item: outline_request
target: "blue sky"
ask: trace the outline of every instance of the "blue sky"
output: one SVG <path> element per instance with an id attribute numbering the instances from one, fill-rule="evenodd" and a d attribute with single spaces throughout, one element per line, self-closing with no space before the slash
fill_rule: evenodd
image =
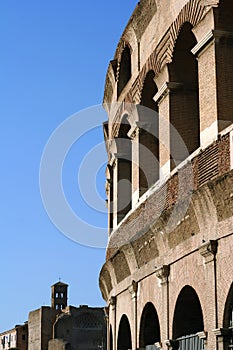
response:
<path id="1" fill-rule="evenodd" d="M 105 305 L 98 288 L 98 275 L 105 258 L 105 250 L 83 246 L 70 240 L 53 225 L 44 208 L 40 194 L 39 173 L 41 159 L 45 145 L 56 128 L 71 115 L 88 107 L 102 103 L 105 76 L 109 60 L 113 58 L 119 38 L 137 2 L 133 0 L 120 0 L 116 2 L 107 0 L 94 1 L 90 2 L 74 0 L 34 0 L 2 0 L 0 4 L 0 104 L 1 126 L 0 150 L 1 154 L 0 209 L 0 229 L 1 233 L 0 274 L 1 278 L 0 299 L 0 331 L 6 330 L 27 320 L 28 312 L 44 305 L 50 305 L 50 286 L 60 278 L 69 285 L 69 304 L 75 305 L 86 304 L 93 306 Z M 78 167 L 87 152 L 103 140 L 101 126 L 92 130 L 83 137 L 80 144 L 74 144 L 67 156 L 63 171 L 64 191 L 71 207 L 84 220 L 101 227 L 106 227 L 106 214 L 92 209 L 81 200 L 79 190 L 77 176 Z M 96 173 L 97 189 L 104 204 L 104 166 Z M 87 177 L 87 189 L 89 185 Z"/>

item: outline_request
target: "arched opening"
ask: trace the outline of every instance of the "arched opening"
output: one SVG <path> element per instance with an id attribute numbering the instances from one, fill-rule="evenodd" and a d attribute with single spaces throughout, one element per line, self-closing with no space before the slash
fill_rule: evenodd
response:
<path id="1" fill-rule="evenodd" d="M 118 156 L 117 163 L 118 170 L 117 183 L 117 224 L 121 221 L 132 207 L 132 146 L 132 140 L 128 137 L 128 133 L 130 129 L 130 125 L 126 115 L 124 115 L 122 119 L 117 140 L 116 138 Z"/>
<path id="2" fill-rule="evenodd" d="M 112 327 L 110 324 L 109 342 L 110 350 L 113 350 L 113 336 L 112 331 Z"/>
<path id="3" fill-rule="evenodd" d="M 158 130 L 159 126 L 158 109 L 158 105 L 153 98 L 158 91 L 158 89 L 154 80 L 155 75 L 154 71 L 150 70 L 147 74 L 144 83 L 142 91 L 141 100 L 141 106 L 139 110 L 140 120 L 139 148 L 139 196 L 146 192 L 159 178 L 159 151 Z"/>
<path id="4" fill-rule="evenodd" d="M 232 282 L 228 295 L 225 306 L 224 314 L 223 325 L 224 329 L 228 330 L 227 332 L 226 330 L 226 334 L 224 337 L 224 349 L 227 350 L 232 349 L 233 347 L 233 284 Z"/>
<path id="5" fill-rule="evenodd" d="M 216 30 L 215 34 L 218 38 L 215 40 L 216 50 L 216 62 L 217 84 L 217 96 L 219 131 L 220 131 L 231 124 L 233 121 L 233 76 L 232 72 L 233 68 L 233 19 L 232 21 L 233 13 L 233 1 L 225 0 L 221 0 L 218 7 L 214 9 L 215 21 L 215 26 Z"/>
<path id="6" fill-rule="evenodd" d="M 146 75 L 144 82 L 144 83 L 141 96 L 141 105 L 145 106 L 153 110 L 154 111 L 158 112 L 158 105 L 153 99 L 158 90 L 157 86 L 154 80 L 155 76 L 155 74 L 153 70 L 150 70 Z"/>
<path id="7" fill-rule="evenodd" d="M 117 350 L 125 350 L 132 349 L 131 331 L 130 326 L 128 319 L 126 315 L 123 315 L 120 322 L 118 333 L 117 346 Z"/>
<path id="8" fill-rule="evenodd" d="M 113 168 L 109 163 L 106 168 L 106 178 L 107 182 L 106 187 L 106 191 L 108 199 L 108 223 L 109 233 L 110 235 L 113 229 L 113 201 L 114 197 L 113 190 L 113 181 L 114 181 L 113 177 L 114 175 Z"/>
<path id="9" fill-rule="evenodd" d="M 127 83 L 131 77 L 131 54 L 129 46 L 125 46 L 125 47 L 122 53 L 121 58 L 119 73 L 118 83 L 117 88 L 117 97 L 119 97 L 122 91 Z"/>
<path id="10" fill-rule="evenodd" d="M 142 313 L 140 324 L 139 345 L 140 348 L 144 348 L 148 345 L 152 345 L 157 342 L 160 342 L 160 329 L 158 317 L 156 310 L 154 306 L 151 302 L 148 302 L 145 306 Z"/>
<path id="11" fill-rule="evenodd" d="M 191 50 L 197 43 L 196 39 L 192 31 L 192 26 L 190 23 L 186 22 L 181 29 L 175 45 L 172 62 L 169 66 L 170 88 L 170 121 L 174 128 L 176 129 L 186 146 L 186 151 L 180 143 L 175 133 L 171 128 L 170 135 L 170 145 L 173 161 L 171 161 L 171 168 L 173 168 L 187 157 L 187 151 L 190 154 L 199 147 L 200 143 L 199 106 L 198 77 L 198 63 Z"/>
<path id="12" fill-rule="evenodd" d="M 197 350 L 203 349 L 203 345 L 202 340 L 195 334 L 204 330 L 203 316 L 201 307 L 200 302 L 198 296 L 193 288 L 189 286 L 185 286 L 181 291 L 179 295 L 176 303 L 173 321 L 173 339 L 179 340 L 181 348 L 183 344 L 195 344 Z"/>

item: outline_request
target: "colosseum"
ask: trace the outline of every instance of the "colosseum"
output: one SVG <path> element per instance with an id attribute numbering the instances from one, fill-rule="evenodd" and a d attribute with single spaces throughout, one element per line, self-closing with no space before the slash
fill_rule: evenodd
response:
<path id="1" fill-rule="evenodd" d="M 141 0 L 137 5 L 119 41 L 114 58 L 110 62 L 107 72 L 103 103 L 108 115 L 108 121 L 104 123 L 104 134 L 108 156 L 106 190 L 108 198 L 109 237 L 105 263 L 100 272 L 100 288 L 107 305 L 108 350 L 147 349 L 201 350 L 206 349 L 226 350 L 233 348 L 233 265 L 232 261 L 233 241 L 233 72 L 233 0 Z"/>

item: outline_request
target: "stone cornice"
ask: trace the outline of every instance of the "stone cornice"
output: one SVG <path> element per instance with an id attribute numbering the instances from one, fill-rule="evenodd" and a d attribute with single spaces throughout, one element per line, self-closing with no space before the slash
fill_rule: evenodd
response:
<path id="1" fill-rule="evenodd" d="M 155 271 L 156 277 L 160 279 L 161 280 L 161 284 L 167 283 L 169 274 L 170 274 L 170 269 L 169 265 L 163 265 L 155 269 Z"/>
<path id="2" fill-rule="evenodd" d="M 211 240 L 207 242 L 205 242 L 200 246 L 199 251 L 202 256 L 203 256 L 205 263 L 206 264 L 214 260 L 215 254 L 216 256 L 218 243 L 216 240 Z"/>

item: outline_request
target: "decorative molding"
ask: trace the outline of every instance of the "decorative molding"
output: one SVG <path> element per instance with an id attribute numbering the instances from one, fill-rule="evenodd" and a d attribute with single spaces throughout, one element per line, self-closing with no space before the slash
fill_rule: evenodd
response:
<path id="1" fill-rule="evenodd" d="M 104 317 L 107 322 L 108 322 L 109 318 L 109 306 L 107 306 L 103 308 L 104 310 Z"/>
<path id="2" fill-rule="evenodd" d="M 168 265 L 163 265 L 155 269 L 155 271 L 156 277 L 160 279 L 161 280 L 161 284 L 164 284 L 168 282 L 168 277 L 170 273 L 170 266 Z"/>
<path id="3" fill-rule="evenodd" d="M 217 255 L 217 250 L 218 242 L 215 240 L 211 240 L 207 242 L 206 242 L 201 245 L 199 249 L 199 253 L 203 256 L 205 264 L 206 264 L 214 260 L 216 253 Z"/>
<path id="4" fill-rule="evenodd" d="M 211 331 L 215 334 L 216 337 L 223 337 L 231 334 L 231 329 L 227 328 L 218 328 Z"/>
<path id="5" fill-rule="evenodd" d="M 205 331 L 200 332 L 196 333 L 197 335 L 200 339 L 205 339 L 203 340 L 207 339 L 208 333 Z"/>
<path id="6" fill-rule="evenodd" d="M 157 342 L 153 344 L 155 345 L 157 349 L 162 349 L 162 343 L 161 342 Z"/>
<path id="7" fill-rule="evenodd" d="M 116 296 L 111 296 L 109 300 L 109 304 L 113 307 L 117 306 L 116 305 Z"/>
<path id="8" fill-rule="evenodd" d="M 221 38 L 233 40 L 233 34 L 232 32 L 216 30 L 210 30 L 194 47 L 191 51 L 194 55 L 198 55 L 203 52 L 204 49 L 211 43 L 212 43 L 214 39 L 215 41 L 221 39 Z"/>
<path id="9" fill-rule="evenodd" d="M 214 32 L 215 31 L 211 30 L 195 45 L 191 51 L 193 55 L 197 55 L 211 42 L 214 38 Z"/>
<path id="10" fill-rule="evenodd" d="M 170 91 L 174 91 L 182 89 L 183 85 L 183 83 L 175 82 L 165 82 L 153 98 L 155 102 L 160 103 L 163 98 L 167 96 L 167 95 Z"/>
<path id="11" fill-rule="evenodd" d="M 140 130 L 138 126 L 137 125 L 136 123 L 134 126 L 132 126 L 127 135 L 127 136 L 133 140 L 138 136 Z"/>
<path id="12" fill-rule="evenodd" d="M 113 169 L 116 165 L 117 160 L 115 156 L 115 155 L 112 154 L 111 157 L 110 161 L 109 162 L 109 163 Z"/>
<path id="13" fill-rule="evenodd" d="M 156 94 L 153 98 L 155 102 L 159 103 L 169 92 L 168 86 L 168 82 L 165 82 L 162 86 L 158 91 Z"/>
<path id="14" fill-rule="evenodd" d="M 133 280 L 132 283 L 128 288 L 128 290 L 131 295 L 132 299 L 135 299 L 137 296 L 138 286 L 138 282 L 137 282 Z"/>
<path id="15" fill-rule="evenodd" d="M 219 0 L 202 0 L 202 5 L 208 8 L 214 7 L 218 7 L 219 3 Z"/>

